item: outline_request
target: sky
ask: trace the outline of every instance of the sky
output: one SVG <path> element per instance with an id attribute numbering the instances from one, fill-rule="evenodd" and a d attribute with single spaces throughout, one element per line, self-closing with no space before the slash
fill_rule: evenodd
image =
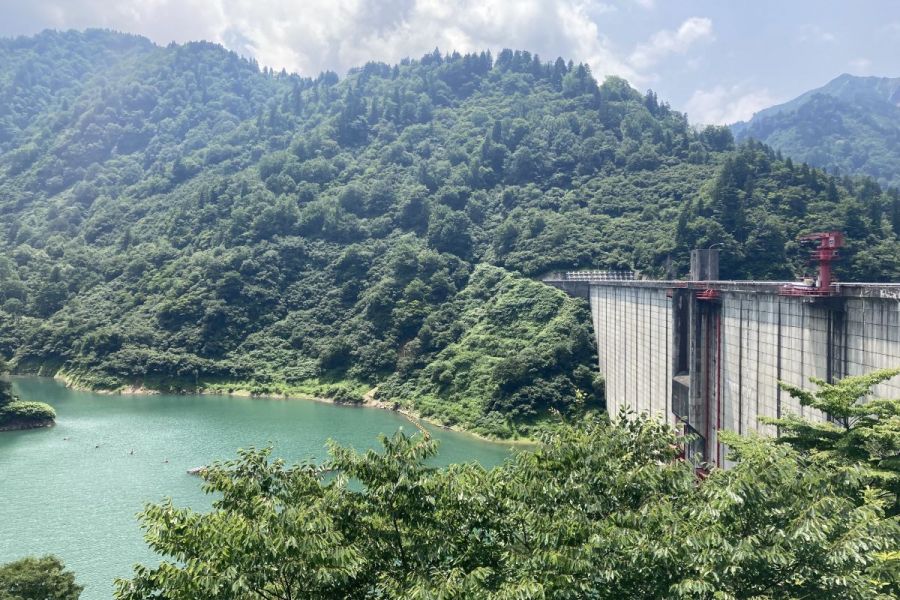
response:
<path id="1" fill-rule="evenodd" d="M 599 81 L 609 75 L 621 75 L 642 91 L 650 88 L 697 124 L 723 124 L 748 119 L 755 111 L 788 100 L 843 73 L 897 77 L 900 73 L 900 3 L 895 0 L 745 0 L 267 0 L 0 0 L 0 37 L 31 35 L 45 29 L 103 27 L 143 35 L 160 44 L 202 39 L 217 42 L 263 65 L 311 76 L 328 69 L 342 74 L 371 60 L 393 63 L 407 56 L 418 57 L 438 47 L 442 52 L 517 49 L 529 50 L 550 61 L 559 56 L 588 64 Z"/>

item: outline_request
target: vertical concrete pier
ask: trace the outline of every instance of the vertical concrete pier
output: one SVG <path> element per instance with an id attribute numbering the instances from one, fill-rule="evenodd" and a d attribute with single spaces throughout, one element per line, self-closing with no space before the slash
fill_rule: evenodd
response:
<path id="1" fill-rule="evenodd" d="M 607 409 L 614 417 L 622 407 L 658 416 L 696 435 L 697 442 L 686 451 L 716 465 L 724 464 L 725 449 L 718 439 L 719 430 L 776 434 L 775 427 L 762 423 L 760 417 L 780 417 L 792 412 L 812 419 L 825 417 L 804 407 L 779 388 L 778 381 L 809 387 L 810 376 L 828 381 L 900 365 L 900 284 L 837 284 L 833 295 L 822 297 L 785 296 L 781 293 L 786 282 L 719 282 L 717 252 L 703 249 L 692 256 L 692 272 L 698 279 L 690 281 L 635 281 L 585 277 L 577 273 L 559 274 L 545 281 L 572 294 L 589 299 L 598 349 L 599 367 L 606 380 Z M 875 392 L 882 397 L 900 397 L 900 377 L 881 384 Z"/>

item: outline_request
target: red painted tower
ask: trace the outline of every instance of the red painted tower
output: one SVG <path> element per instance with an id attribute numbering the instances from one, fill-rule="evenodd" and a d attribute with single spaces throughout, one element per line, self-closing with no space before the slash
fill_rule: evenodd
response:
<path id="1" fill-rule="evenodd" d="M 801 241 L 809 241 L 818 242 L 818 246 L 811 252 L 810 262 L 817 262 L 819 266 L 819 273 L 817 279 L 812 285 L 802 284 L 792 284 L 781 289 L 780 295 L 799 296 L 827 296 L 834 293 L 831 287 L 833 282 L 832 271 L 832 263 L 839 259 L 839 248 L 843 247 L 844 238 L 842 233 L 838 231 L 811 233 L 797 239 Z"/>

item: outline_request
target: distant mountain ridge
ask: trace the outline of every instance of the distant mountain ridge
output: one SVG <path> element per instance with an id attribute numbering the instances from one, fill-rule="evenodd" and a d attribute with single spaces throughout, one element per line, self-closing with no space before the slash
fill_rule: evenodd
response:
<path id="1" fill-rule="evenodd" d="M 803 161 L 819 167 L 845 174 L 862 174 L 875 178 L 881 185 L 900 186 L 900 78 L 864 77 L 843 74 L 821 87 L 807 92 L 788 102 L 765 109 L 755 114 L 749 121 L 736 123 L 730 127 L 737 140 L 755 139 L 772 146 L 796 161 Z"/>

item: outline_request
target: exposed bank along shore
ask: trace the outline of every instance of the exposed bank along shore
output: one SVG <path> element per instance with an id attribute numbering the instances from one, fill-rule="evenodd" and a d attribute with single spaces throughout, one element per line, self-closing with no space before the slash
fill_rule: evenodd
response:
<path id="1" fill-rule="evenodd" d="M 179 395 L 195 394 L 202 395 L 220 395 L 253 398 L 314 401 L 353 408 L 370 408 L 395 412 L 402 415 L 423 433 L 428 433 L 423 424 L 424 422 L 436 427 L 465 434 L 486 442 L 515 446 L 530 446 L 539 443 L 532 439 L 524 438 L 512 440 L 487 437 L 458 426 L 448 426 L 435 420 L 425 417 L 395 402 L 379 400 L 374 397 L 378 387 L 374 387 L 363 395 L 363 401 L 359 403 L 336 402 L 334 399 L 301 393 L 254 393 L 247 389 L 237 388 L 224 390 L 201 387 L 199 389 L 188 391 L 168 391 L 164 392 Z M 68 374 L 60 371 L 52 376 L 72 389 L 107 395 L 159 395 L 163 391 L 141 385 L 128 385 L 112 390 L 99 390 L 83 384 Z"/>

